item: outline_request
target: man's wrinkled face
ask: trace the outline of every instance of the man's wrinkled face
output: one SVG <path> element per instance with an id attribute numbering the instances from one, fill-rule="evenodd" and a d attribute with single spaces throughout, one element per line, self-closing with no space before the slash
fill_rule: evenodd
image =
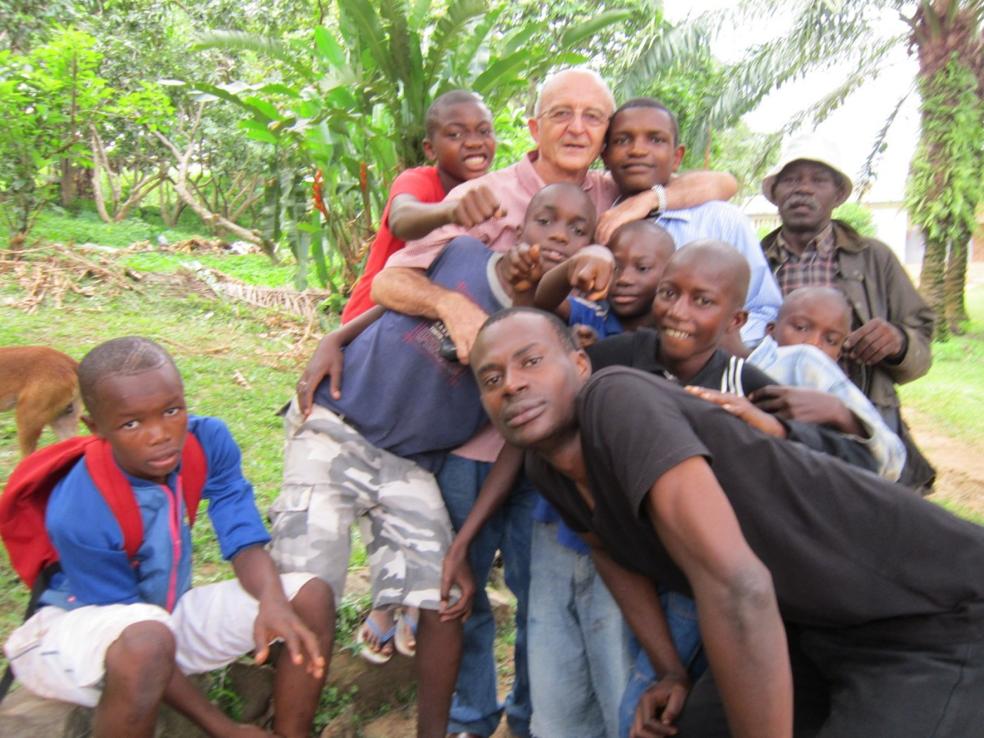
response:
<path id="1" fill-rule="evenodd" d="M 821 163 L 805 160 L 797 160 L 785 167 L 776 178 L 773 187 L 773 197 L 777 205 L 784 228 L 794 231 L 815 232 L 824 228 L 830 222 L 833 209 L 844 200 L 843 190 L 838 177 L 833 170 Z"/>
<path id="2" fill-rule="evenodd" d="M 536 142 L 540 157 L 557 171 L 574 176 L 582 176 L 601 152 L 609 119 L 614 109 L 609 92 L 592 75 L 573 70 L 556 76 L 541 94 L 539 115 L 529 120 L 530 133 Z"/>
<path id="3" fill-rule="evenodd" d="M 546 318 L 533 312 L 519 312 L 492 324 L 480 332 L 472 353 L 472 364 L 484 406 L 493 424 L 508 442 L 520 448 L 534 447 L 568 432 L 575 426 L 575 398 L 590 372 L 590 365 L 584 353 L 565 344 Z"/>

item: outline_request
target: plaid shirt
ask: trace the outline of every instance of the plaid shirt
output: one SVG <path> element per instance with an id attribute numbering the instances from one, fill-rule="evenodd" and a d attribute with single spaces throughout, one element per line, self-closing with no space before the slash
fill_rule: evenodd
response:
<path id="1" fill-rule="evenodd" d="M 782 256 L 782 261 L 776 270 L 775 275 L 783 296 L 798 288 L 810 286 L 833 286 L 838 272 L 838 261 L 832 226 L 829 222 L 826 227 L 809 242 L 801 254 L 797 254 L 790 248 L 781 231 L 777 236 L 776 242 Z"/>

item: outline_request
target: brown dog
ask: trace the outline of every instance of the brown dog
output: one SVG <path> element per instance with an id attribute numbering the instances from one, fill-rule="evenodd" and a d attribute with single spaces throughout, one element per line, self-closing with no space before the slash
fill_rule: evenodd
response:
<path id="1" fill-rule="evenodd" d="M 50 424 L 57 436 L 63 440 L 76 434 L 82 407 L 79 395 L 77 372 L 78 363 L 69 356 L 46 346 L 0 347 L 0 411 L 16 408 L 16 419 L 21 456 L 26 456 L 34 451 L 44 426 Z"/>

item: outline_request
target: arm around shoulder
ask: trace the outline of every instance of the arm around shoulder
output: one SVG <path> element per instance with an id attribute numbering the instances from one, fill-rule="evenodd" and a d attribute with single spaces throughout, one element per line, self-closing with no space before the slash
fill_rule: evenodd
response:
<path id="1" fill-rule="evenodd" d="M 715 200 L 728 201 L 738 192 L 738 186 L 736 178 L 728 172 L 721 172 L 709 170 L 694 170 L 674 176 L 666 186 L 667 210 L 677 210 L 693 207 Z"/>

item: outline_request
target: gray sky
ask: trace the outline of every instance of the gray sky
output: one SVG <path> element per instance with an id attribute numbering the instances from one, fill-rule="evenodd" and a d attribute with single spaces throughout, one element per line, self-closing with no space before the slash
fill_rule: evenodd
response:
<path id="1" fill-rule="evenodd" d="M 897 101 L 909 90 L 917 70 L 916 63 L 900 45 L 881 75 L 865 84 L 848 98 L 845 103 L 818 127 L 818 134 L 839 144 L 843 163 L 856 176 L 877 135 Z M 919 134 L 918 95 L 913 93 L 905 103 L 889 133 L 886 149 L 877 166 L 877 177 L 865 200 L 902 198 L 909 163 Z M 767 132 L 776 130 L 790 117 L 835 88 L 844 78 L 846 71 L 834 69 L 815 73 L 788 83 L 765 99 L 759 107 L 745 116 L 744 120 L 753 130 Z M 749 40 L 761 41 L 770 29 L 777 33 L 783 30 L 783 18 L 773 18 L 768 28 L 740 29 L 723 33 L 713 44 L 714 54 L 725 62 L 740 57 Z M 723 8 L 733 4 L 722 0 L 695 0 L 685 3 L 678 0 L 666 0 L 664 7 L 665 17 L 675 23 L 684 20 L 688 14 Z M 904 32 L 905 26 L 894 13 L 886 13 L 879 21 L 885 35 Z"/>

